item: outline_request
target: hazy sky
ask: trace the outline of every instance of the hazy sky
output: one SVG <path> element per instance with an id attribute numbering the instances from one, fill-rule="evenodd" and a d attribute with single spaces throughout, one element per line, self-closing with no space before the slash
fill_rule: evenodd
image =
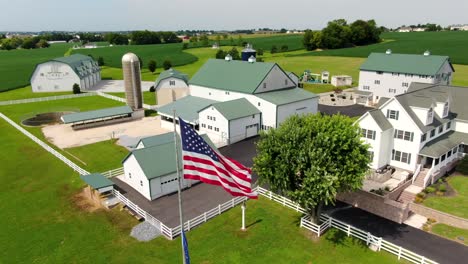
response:
<path id="1" fill-rule="evenodd" d="M 430 22 L 437 23 L 445 26 L 451 24 L 468 23 L 468 0 L 393 0 L 389 1 L 371 0 L 289 0 L 285 1 L 263 0 L 236 0 L 232 1 L 214 0 L 77 0 L 0 0 L 0 31 L 31 31 L 54 30 L 85 31 L 106 31 L 146 29 L 153 30 L 208 29 L 223 30 L 261 28 L 265 27 L 274 28 L 303 28 L 319 29 L 325 26 L 327 21 L 339 18 L 344 18 L 350 21 L 357 19 L 375 19 L 378 24 L 393 28 L 405 24 L 414 24 Z"/>

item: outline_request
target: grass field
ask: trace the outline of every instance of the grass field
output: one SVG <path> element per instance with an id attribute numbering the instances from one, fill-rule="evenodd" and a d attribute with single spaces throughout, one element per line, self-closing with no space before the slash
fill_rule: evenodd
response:
<path id="1" fill-rule="evenodd" d="M 422 54 L 425 50 L 429 50 L 433 55 L 445 55 L 450 56 L 452 62 L 456 64 L 468 64 L 468 57 L 466 51 L 466 46 L 468 42 L 468 32 L 458 31 L 444 31 L 442 32 L 417 32 L 405 33 L 391 32 L 382 34 L 381 36 L 385 41 L 381 43 L 372 45 L 352 48 L 309 52 L 306 54 L 314 56 L 329 56 L 352 57 L 366 57 L 372 52 L 384 52 L 389 49 L 396 53 Z"/>
<path id="2" fill-rule="evenodd" d="M 46 97 L 59 95 L 63 95 L 72 94 L 72 91 L 68 92 L 55 92 L 33 93 L 32 90 L 31 86 L 27 85 L 29 86 L 22 87 L 17 89 L 0 92 L 0 101 L 16 100 L 20 99 L 33 98 Z"/>
<path id="3" fill-rule="evenodd" d="M 452 197 L 438 197 L 436 196 L 425 199 L 423 203 L 426 206 L 444 212 L 464 218 L 468 218 L 468 176 L 457 175 L 459 176 L 452 176 L 448 178 L 448 182 L 451 187 L 457 192 L 456 196 Z"/>
<path id="4" fill-rule="evenodd" d="M 19 133 L 5 122 L 0 119 L 0 130 L 4 132 L 4 136 L 0 137 L 0 146 L 10 151 L 0 153 L 0 157 L 3 163 L 0 173 L 0 184 L 5 187 L 0 194 L 0 206 L 3 222 L 0 228 L 0 243 L 3 247 L 0 253 L 0 262 L 11 263 L 175 263 L 180 262 L 180 240 L 169 241 L 162 237 L 146 243 L 138 242 L 129 236 L 130 230 L 138 222 L 123 211 L 116 209 L 108 211 L 85 212 L 76 205 L 74 196 L 83 184 L 79 177 L 61 162 Z M 343 233 L 331 229 L 318 242 L 310 236 L 308 232 L 298 227 L 299 215 L 293 211 L 264 199 L 248 202 L 247 217 L 247 225 L 251 225 L 246 233 L 239 231 L 240 217 L 240 208 L 236 208 L 187 233 L 192 261 L 194 263 L 375 263 L 397 263 L 397 257 L 384 253 L 376 253 L 369 250 L 363 243 L 349 238 Z"/>
<path id="5" fill-rule="evenodd" d="M 448 225 L 442 224 L 436 224 L 432 226 L 431 231 L 432 232 L 438 235 L 454 240 L 458 242 L 463 243 L 468 246 L 468 230 L 454 227 Z M 463 241 L 457 238 L 459 237 L 463 237 L 464 239 Z"/>
<path id="6" fill-rule="evenodd" d="M 20 50 L 0 51 L 0 91 L 3 91 L 17 88 L 25 86 L 29 84 L 30 78 L 36 64 L 58 57 L 62 57 L 71 45 L 72 44 L 54 44 L 47 48 L 42 49 Z"/>
<path id="7" fill-rule="evenodd" d="M 146 104 L 152 105 L 156 105 L 156 93 L 150 92 L 143 92 L 143 102 Z M 123 92 L 116 92 L 114 93 L 107 93 L 109 94 L 123 98 L 125 98 L 125 93 Z"/>

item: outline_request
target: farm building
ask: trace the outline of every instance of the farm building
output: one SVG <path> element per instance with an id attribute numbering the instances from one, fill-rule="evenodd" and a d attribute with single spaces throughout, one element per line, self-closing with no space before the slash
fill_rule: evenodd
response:
<path id="1" fill-rule="evenodd" d="M 171 69 L 164 71 L 160 74 L 156 80 L 154 85 L 157 95 L 158 105 L 164 105 L 170 103 L 179 99 L 189 94 L 188 81 L 188 76 L 182 73 L 171 68 Z"/>
<path id="2" fill-rule="evenodd" d="M 454 69 L 448 56 L 440 56 L 432 55 L 427 51 L 423 54 L 419 55 L 413 54 L 394 54 L 389 50 L 385 53 L 371 53 L 367 59 L 360 67 L 359 84 L 358 90 L 369 93 L 369 97 L 372 103 L 377 103 L 380 97 L 390 98 L 397 95 L 405 93 L 413 82 L 417 82 L 433 84 L 450 85 L 452 80 Z"/>
<path id="3" fill-rule="evenodd" d="M 371 162 L 370 167 L 376 170 L 390 166 L 414 173 L 414 182 L 421 188 L 425 188 L 429 183 L 433 182 L 450 170 L 459 159 L 467 153 L 468 135 L 468 110 L 465 106 L 468 99 L 468 88 L 460 87 L 420 83 L 413 83 L 405 94 L 398 95 L 388 100 L 378 108 L 370 111 L 359 118 L 357 122 L 361 128 L 363 140 L 370 145 Z"/>
<path id="4" fill-rule="evenodd" d="M 91 57 L 79 54 L 75 54 L 70 56 L 58 58 L 36 65 L 35 69 L 30 80 L 33 92 L 47 92 L 68 91 L 72 91 L 72 88 L 75 83 L 80 85 L 81 90 L 87 90 L 91 88 L 101 80 L 101 75 L 100 68 L 97 63 Z"/>
<path id="5" fill-rule="evenodd" d="M 297 75 L 293 72 L 287 72 L 288 77 L 296 84 L 297 87 L 299 84 L 299 76 Z"/>
<path id="6" fill-rule="evenodd" d="M 173 120 L 173 108 L 178 115 L 197 129 L 206 133 L 217 146 L 227 145 L 258 134 L 258 130 L 266 130 L 270 128 L 275 128 L 291 115 L 306 113 L 317 113 L 318 98 L 315 94 L 299 89 L 294 81 L 275 63 L 254 62 L 212 59 L 205 63 L 189 82 L 189 91 L 191 95 L 157 109 L 162 119 L 162 126 L 170 127 Z"/>
<path id="7" fill-rule="evenodd" d="M 153 200 L 159 197 L 175 192 L 178 188 L 178 184 L 175 153 L 174 136 L 173 131 L 165 134 L 155 136 L 143 139 L 138 143 L 137 148 L 131 152 L 123 161 L 124 174 L 120 179 L 132 187 L 149 200 Z M 199 181 L 182 179 L 182 188 L 188 188 Z M 202 135 L 205 141 L 213 147 L 215 147 L 206 135 Z M 182 164 L 179 159 L 179 164 L 178 168 L 182 171 Z M 181 157 L 181 150 L 178 150 L 179 157 Z"/>
<path id="8" fill-rule="evenodd" d="M 332 76 L 331 83 L 332 85 L 336 87 L 343 86 L 348 86 L 352 85 L 352 77 L 347 75 L 340 75 L 336 76 Z"/>

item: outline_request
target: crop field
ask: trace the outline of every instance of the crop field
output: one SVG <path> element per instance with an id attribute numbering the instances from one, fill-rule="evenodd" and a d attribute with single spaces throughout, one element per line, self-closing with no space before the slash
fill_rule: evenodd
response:
<path id="1" fill-rule="evenodd" d="M 47 48 L 42 49 L 20 50 L 0 51 L 0 92 L 25 86 L 29 84 L 31 75 L 36 64 L 58 57 L 62 57 L 72 45 L 70 44 L 54 44 Z"/>
<path id="2" fill-rule="evenodd" d="M 276 35 L 256 37 L 242 37 L 244 41 L 249 43 L 253 45 L 254 49 L 262 49 L 268 52 L 274 44 L 280 50 L 281 46 L 287 45 L 289 51 L 299 50 L 304 48 L 302 43 L 303 35 L 301 34 L 283 34 L 281 35 Z M 233 45 L 229 39 L 227 40 L 222 40 L 220 45 Z M 239 37 L 233 36 L 234 44 L 237 44 L 238 38 Z M 242 49 L 244 47 L 238 47 L 238 49 Z"/>
<path id="3" fill-rule="evenodd" d="M 121 68 L 121 60 L 123 55 L 128 52 L 136 53 L 142 60 L 145 68 L 149 60 L 156 60 L 158 67 L 162 66 L 163 61 L 167 59 L 171 61 L 174 66 L 187 64 L 195 62 L 197 58 L 190 54 L 183 51 L 181 42 L 176 44 L 141 45 L 127 45 L 90 49 L 83 49 L 73 50 L 71 54 L 80 53 L 86 55 L 91 55 L 96 59 L 100 56 L 104 58 L 105 65 L 112 67 Z"/>
<path id="4" fill-rule="evenodd" d="M 390 49 L 395 53 L 421 54 L 428 49 L 433 55 L 448 55 L 451 59 L 452 63 L 459 64 L 468 64 L 467 44 L 468 42 L 468 32 L 458 31 L 444 31 L 442 32 L 415 32 L 405 33 L 391 32 L 382 34 L 381 37 L 385 40 L 382 43 L 359 47 L 342 49 L 307 52 L 306 55 L 317 56 L 329 56 L 352 57 L 366 57 L 372 52 L 384 52 L 388 49 Z M 303 56 L 302 54 L 298 56 Z"/>

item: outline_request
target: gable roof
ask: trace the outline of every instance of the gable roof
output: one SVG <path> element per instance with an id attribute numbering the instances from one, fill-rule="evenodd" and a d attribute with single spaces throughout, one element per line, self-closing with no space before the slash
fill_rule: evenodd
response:
<path id="1" fill-rule="evenodd" d="M 99 173 L 94 173 L 92 174 L 84 175 L 80 175 L 80 178 L 84 181 L 89 185 L 95 189 L 98 189 L 111 186 L 115 185 L 114 184 L 114 183 Z"/>
<path id="2" fill-rule="evenodd" d="M 312 93 L 300 88 L 293 88 L 291 89 L 286 89 L 256 94 L 255 95 L 260 98 L 276 105 L 282 105 L 318 97 L 316 94 Z"/>
<path id="3" fill-rule="evenodd" d="M 172 140 L 162 144 L 150 147 L 146 147 L 141 149 L 137 149 L 132 151 L 126 156 L 122 162 L 123 164 L 131 156 L 133 155 L 147 178 L 147 179 L 151 179 L 160 177 L 177 172 L 175 168 L 176 163 L 174 141 L 172 137 Z M 211 141 L 206 134 L 200 136 L 217 152 L 217 149 Z M 181 169 L 182 167 L 182 162 L 179 158 L 178 168 Z M 181 148 L 178 148 L 178 154 L 180 158 L 182 156 Z M 159 136 L 165 136 L 165 134 Z"/>
<path id="4" fill-rule="evenodd" d="M 130 114 L 134 111 L 128 106 L 119 106 L 121 107 L 106 108 L 97 110 L 81 112 L 63 115 L 61 119 L 65 124 L 78 122 L 97 119 L 123 115 Z"/>
<path id="5" fill-rule="evenodd" d="M 194 76 L 190 79 L 189 83 L 192 85 L 197 85 L 217 89 L 242 93 L 253 94 L 256 89 L 261 83 L 276 64 L 275 63 L 261 62 L 250 63 L 245 61 L 238 61 L 234 60 L 228 61 L 220 59 L 210 59 L 204 64 Z"/>
<path id="6" fill-rule="evenodd" d="M 448 62 L 453 72 L 455 71 L 448 56 L 428 55 L 430 56 L 411 54 L 397 54 L 371 53 L 365 62 L 361 65 L 360 70 L 377 71 L 387 72 L 402 73 L 425 75 L 435 75 L 446 62 Z"/>
<path id="7" fill-rule="evenodd" d="M 369 115 L 373 118 L 382 131 L 385 131 L 389 129 L 393 128 L 393 127 L 382 112 L 382 111 L 378 109 L 376 109 L 368 111 Z"/>
<path id="8" fill-rule="evenodd" d="M 162 72 L 160 74 L 156 80 L 154 86 L 157 87 L 162 80 L 169 78 L 174 78 L 179 79 L 187 83 L 189 78 L 187 74 L 184 74 L 178 71 L 171 68 L 170 69 Z"/>
<path id="9" fill-rule="evenodd" d="M 70 66 L 75 73 L 81 78 L 82 78 L 96 72 L 100 71 L 100 67 L 98 65 L 96 61 L 95 61 L 89 56 L 84 55 L 80 54 L 74 54 L 69 56 L 52 59 L 51 61 L 54 61 L 64 63 Z"/>
<path id="10" fill-rule="evenodd" d="M 177 110 L 176 111 L 176 115 L 180 117 L 190 123 L 194 123 L 194 120 L 198 120 L 198 112 L 203 109 L 214 103 L 217 103 L 218 101 L 213 100 L 200 97 L 197 97 L 189 95 L 182 98 L 178 100 L 173 102 L 157 108 L 156 110 L 160 113 L 165 114 L 163 115 L 173 116 L 173 109 Z"/>
<path id="11" fill-rule="evenodd" d="M 152 136 L 140 139 L 140 140 L 137 145 L 137 147 L 139 143 L 142 142 L 145 148 L 161 145 L 174 141 L 174 132 L 168 132 L 168 133 Z"/>
<path id="12" fill-rule="evenodd" d="M 223 102 L 215 103 L 199 111 L 199 112 L 211 106 L 215 108 L 228 120 L 232 120 L 261 113 L 256 107 L 251 104 L 248 100 L 244 98 L 233 100 Z"/>

